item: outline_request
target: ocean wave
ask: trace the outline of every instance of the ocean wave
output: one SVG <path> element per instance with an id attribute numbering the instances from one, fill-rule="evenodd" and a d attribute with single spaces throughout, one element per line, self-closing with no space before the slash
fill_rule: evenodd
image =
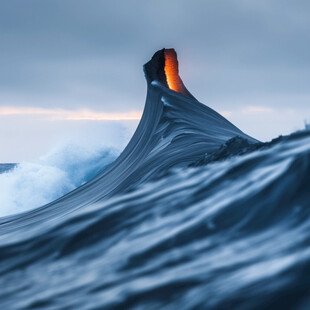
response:
<path id="1" fill-rule="evenodd" d="M 299 132 L 287 137 L 280 137 L 268 143 L 262 143 L 244 133 L 216 112 L 197 101 L 187 90 L 178 76 L 170 76 L 169 80 L 178 91 L 169 88 L 165 71 L 165 50 L 161 50 L 144 66 L 148 87 L 145 109 L 139 125 L 129 144 L 115 161 L 86 183 L 53 202 L 25 213 L 0 218 L 0 304 L 3 309 L 252 309 L 308 309 L 310 304 L 308 272 L 310 265 L 310 213 L 309 209 L 310 163 L 310 131 Z M 169 74 L 176 74 L 176 58 L 169 68 Z M 175 53 L 170 50 L 169 57 Z"/>

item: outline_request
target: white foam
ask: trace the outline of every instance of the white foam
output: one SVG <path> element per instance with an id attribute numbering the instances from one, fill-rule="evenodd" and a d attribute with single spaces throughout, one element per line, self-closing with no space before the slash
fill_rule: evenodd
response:
<path id="1" fill-rule="evenodd" d="M 4 216 L 32 209 L 41 206 L 58 198 L 86 182 L 93 177 L 117 157 L 127 141 L 123 133 L 124 127 L 113 127 L 113 138 L 109 132 L 109 137 L 104 138 L 104 134 L 98 130 L 96 134 L 88 132 L 88 137 L 81 135 L 72 138 L 70 142 L 64 142 L 58 147 L 53 149 L 46 155 L 30 162 L 23 162 L 19 164 L 12 170 L 6 173 L 0 174 L 0 216 Z"/>

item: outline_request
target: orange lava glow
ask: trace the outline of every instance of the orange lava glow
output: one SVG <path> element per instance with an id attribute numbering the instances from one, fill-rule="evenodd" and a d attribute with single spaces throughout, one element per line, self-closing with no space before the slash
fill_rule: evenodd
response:
<path id="1" fill-rule="evenodd" d="M 185 92 L 183 84 L 179 76 L 178 69 L 178 64 L 176 52 L 172 49 L 165 49 L 165 68 L 164 68 L 168 86 L 170 89 L 180 93 L 185 94 Z"/>

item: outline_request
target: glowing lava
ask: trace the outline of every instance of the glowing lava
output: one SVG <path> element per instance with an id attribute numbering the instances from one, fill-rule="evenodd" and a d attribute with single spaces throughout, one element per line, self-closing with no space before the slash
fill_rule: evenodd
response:
<path id="1" fill-rule="evenodd" d="M 183 94 L 186 95 L 186 91 L 182 82 L 179 76 L 177 55 L 174 49 L 166 49 L 164 50 L 165 58 L 165 65 L 164 69 L 168 86 L 170 89 Z"/>

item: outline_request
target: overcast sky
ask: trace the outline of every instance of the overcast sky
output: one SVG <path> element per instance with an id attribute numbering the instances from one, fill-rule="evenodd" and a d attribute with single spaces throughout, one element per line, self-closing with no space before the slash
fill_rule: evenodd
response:
<path id="1" fill-rule="evenodd" d="M 197 99 L 220 112 L 244 131 L 260 139 L 264 140 L 302 128 L 304 119 L 310 120 L 310 52 L 310 2 L 306 0 L 299 1 L 275 0 L 220 0 L 158 0 L 154 1 L 136 0 L 83 0 L 55 0 L 51 1 L 33 0 L 0 0 L 0 141 L 1 147 L 0 162 L 25 160 L 39 155 L 49 147 L 47 142 L 52 136 L 54 142 L 62 131 L 77 127 L 77 122 L 85 123 L 81 118 L 92 119 L 139 118 L 144 105 L 146 89 L 142 66 L 159 48 L 174 47 L 178 52 L 181 76 L 186 86 Z M 15 145 L 19 145 L 18 155 Z"/>

